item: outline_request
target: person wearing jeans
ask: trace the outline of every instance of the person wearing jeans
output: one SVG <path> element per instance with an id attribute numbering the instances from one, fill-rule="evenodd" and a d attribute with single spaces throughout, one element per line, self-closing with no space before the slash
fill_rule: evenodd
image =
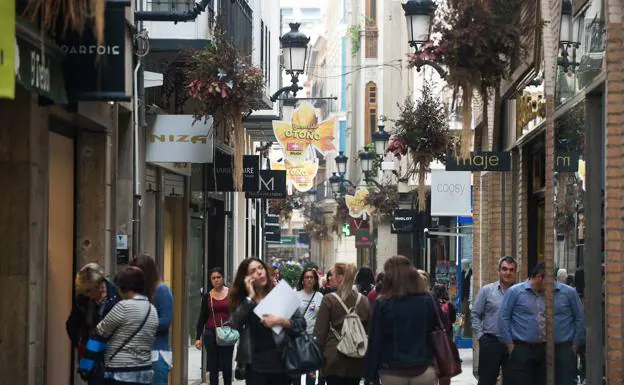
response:
<path id="1" fill-rule="evenodd" d="M 480 290 L 473 308 L 471 316 L 473 332 L 477 337 L 479 344 L 479 352 L 478 385 L 496 385 L 501 368 L 504 368 L 508 355 L 506 346 L 498 340 L 498 316 L 500 305 L 507 290 L 515 283 L 516 277 L 517 264 L 514 258 L 507 256 L 501 259 L 498 267 L 499 281 L 483 286 Z"/>

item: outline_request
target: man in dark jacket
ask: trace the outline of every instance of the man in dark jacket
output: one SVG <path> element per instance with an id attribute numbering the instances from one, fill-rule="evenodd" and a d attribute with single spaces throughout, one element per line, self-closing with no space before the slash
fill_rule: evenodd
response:
<path id="1" fill-rule="evenodd" d="M 96 326 L 120 299 L 116 286 L 105 278 L 102 268 L 98 265 L 94 263 L 90 263 L 81 268 L 77 275 L 75 281 L 75 286 L 76 296 L 74 300 L 71 312 L 66 322 L 66 331 L 72 343 L 72 347 L 77 349 L 78 361 L 82 356 L 83 352 L 90 335 L 94 332 Z M 88 379 L 89 385 L 98 385 L 102 383 L 101 373 L 95 375 Z"/>

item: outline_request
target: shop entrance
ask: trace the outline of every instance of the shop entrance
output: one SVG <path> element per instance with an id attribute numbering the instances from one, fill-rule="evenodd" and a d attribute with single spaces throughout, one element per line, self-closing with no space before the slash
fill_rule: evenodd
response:
<path id="1" fill-rule="evenodd" d="M 72 355 L 70 341 L 65 332 L 65 322 L 71 310 L 72 303 L 74 250 L 74 139 L 55 133 L 49 133 L 49 191 L 48 214 L 48 241 L 46 297 L 46 351 L 45 372 L 47 384 L 66 384 L 71 383 L 71 359 Z"/>

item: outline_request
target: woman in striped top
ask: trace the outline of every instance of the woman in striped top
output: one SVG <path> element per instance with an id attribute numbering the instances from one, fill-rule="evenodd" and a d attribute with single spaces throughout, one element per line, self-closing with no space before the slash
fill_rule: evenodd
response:
<path id="1" fill-rule="evenodd" d="M 145 294 L 145 282 L 144 273 L 138 267 L 127 267 L 118 273 L 115 279 L 118 289 L 123 300 L 118 302 L 115 306 L 97 326 L 98 334 L 108 339 L 108 346 L 104 355 L 105 371 L 104 377 L 106 385 L 136 385 L 151 384 L 153 375 L 152 366 L 151 352 L 158 326 L 158 313 Z"/>

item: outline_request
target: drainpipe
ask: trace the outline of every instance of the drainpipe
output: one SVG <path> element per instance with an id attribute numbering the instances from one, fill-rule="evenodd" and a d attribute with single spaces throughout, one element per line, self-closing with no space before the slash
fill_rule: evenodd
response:
<path id="1" fill-rule="evenodd" d="M 140 107 L 143 103 L 144 88 L 139 86 L 140 77 L 142 76 L 141 65 L 141 60 L 138 60 L 134 69 L 133 90 L 134 97 L 133 114 L 133 173 L 133 204 L 132 227 L 132 254 L 130 258 L 139 255 L 141 242 L 141 201 L 142 192 L 141 190 L 140 169 L 141 165 L 140 160 L 140 128 L 141 130 L 140 118 L 141 114 Z"/>
<path id="2" fill-rule="evenodd" d="M 201 14 L 212 0 L 201 0 L 199 3 L 195 3 L 194 9 L 184 12 L 166 12 L 136 11 L 134 15 L 136 21 L 170 21 L 176 24 L 179 22 L 185 22 L 194 21 L 200 13 Z"/>

